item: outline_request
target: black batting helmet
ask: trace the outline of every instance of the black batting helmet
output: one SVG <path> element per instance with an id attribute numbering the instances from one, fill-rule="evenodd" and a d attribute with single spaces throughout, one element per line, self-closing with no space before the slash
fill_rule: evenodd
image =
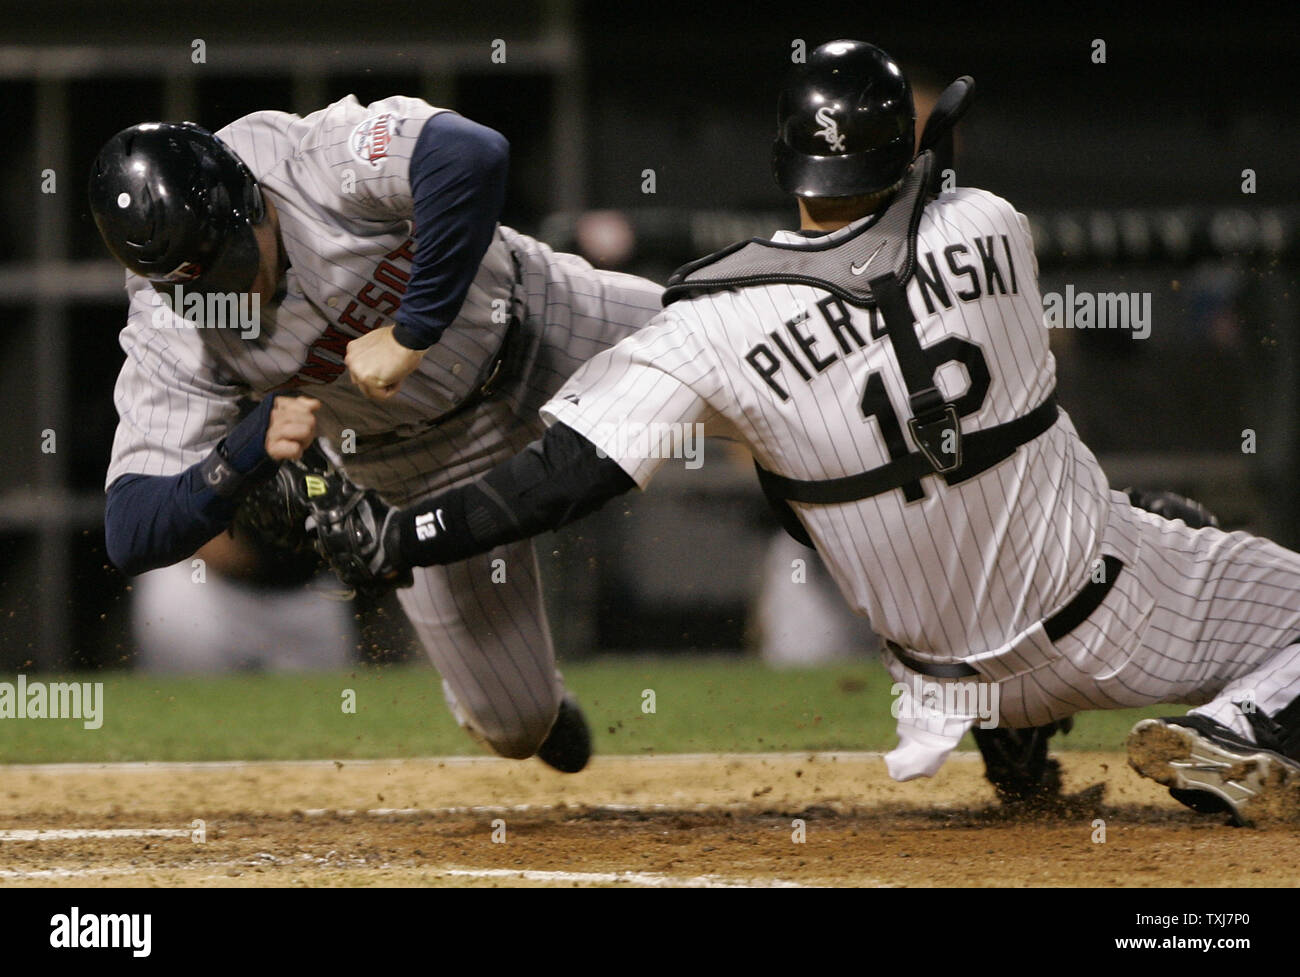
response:
<path id="1" fill-rule="evenodd" d="M 258 183 L 242 160 L 213 133 L 191 122 L 175 123 L 145 123 L 121 131 L 106 143 L 93 163 L 89 185 L 90 204 L 96 224 L 109 250 L 127 268 L 153 282 L 157 288 L 179 284 L 195 292 L 244 292 L 250 289 L 259 268 L 259 251 L 252 227 L 264 220 L 265 206 Z"/>
<path id="2" fill-rule="evenodd" d="M 773 168 L 776 181 L 783 190 L 804 197 L 835 197 L 864 195 L 888 188 L 901 178 L 914 156 L 915 115 L 911 87 L 896 63 L 881 49 L 860 41 L 836 40 L 814 49 L 805 64 L 797 66 L 781 91 L 778 106 L 778 133 L 773 149 Z"/>

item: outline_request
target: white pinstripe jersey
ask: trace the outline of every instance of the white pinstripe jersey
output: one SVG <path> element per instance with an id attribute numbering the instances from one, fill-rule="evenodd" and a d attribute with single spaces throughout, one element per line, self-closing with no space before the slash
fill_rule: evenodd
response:
<path id="1" fill-rule="evenodd" d="M 869 470 L 890 460 L 890 441 L 896 452 L 915 449 L 906 430 L 908 395 L 878 312 L 854 307 L 812 286 L 781 284 L 715 292 L 672 304 L 642 330 L 583 366 L 542 411 L 547 422 L 564 422 L 592 440 L 644 487 L 663 459 L 642 457 L 645 442 L 620 425 L 701 423 L 744 442 L 766 469 L 796 479 L 829 479 Z M 924 498 L 909 502 L 898 489 L 853 503 L 794 506 L 849 602 L 883 635 L 915 650 L 956 658 L 996 649 L 1064 604 L 1084 584 L 1105 527 L 1108 498 L 1105 475 L 1064 415 L 1050 431 L 978 477 L 950 487 L 934 476 L 923 479 Z M 1009 203 L 985 191 L 963 188 L 942 195 L 925 208 L 917 236 L 918 273 L 907 286 L 921 344 L 946 362 L 935 372 L 939 388 L 959 408 L 966 433 L 1018 418 L 1045 400 L 1055 381 L 1028 224 Z M 781 231 L 773 239 L 794 246 L 809 239 Z"/>
<path id="2" fill-rule="evenodd" d="M 217 133 L 247 164 L 278 211 L 283 242 L 288 256 L 287 293 L 279 305 L 261 308 L 259 335 L 247 339 L 236 329 L 196 329 L 173 317 L 146 280 L 128 272 L 129 320 L 119 340 L 127 355 L 116 385 L 115 402 L 120 418 L 105 485 L 123 474 L 171 475 L 203 459 L 236 420 L 238 397 L 295 385 L 324 402 L 318 416 L 321 433 L 336 438 L 344 427 L 352 429 L 360 442 L 370 435 L 413 430 L 457 404 L 484 379 L 505 333 L 515 276 L 512 256 L 498 228 L 459 314 L 394 397 L 382 405 L 366 399 L 351 382 L 342 363 L 348 340 L 391 322 L 410 275 L 413 252 L 410 159 L 424 122 L 440 110 L 416 98 L 395 96 L 364 106 L 350 96 L 304 117 L 272 110 L 245 116 Z M 161 307 L 168 329 L 154 324 Z"/>

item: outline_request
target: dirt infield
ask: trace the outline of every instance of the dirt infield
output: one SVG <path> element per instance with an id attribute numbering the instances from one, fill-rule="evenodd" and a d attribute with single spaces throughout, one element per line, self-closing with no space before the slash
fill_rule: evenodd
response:
<path id="1" fill-rule="evenodd" d="M 876 754 L 600 757 L 582 774 L 566 778 L 537 763 L 474 759 L 239 764 L 0 767 L 0 886 L 405 886 L 600 885 L 633 886 L 739 885 L 964 886 L 1272 886 L 1296 884 L 1300 829 L 1234 829 L 1182 809 L 1158 786 L 1136 777 L 1119 754 L 1064 754 L 1068 800 L 1049 814 L 1012 814 L 998 808 L 976 757 L 959 753 L 934 780 L 895 785 Z M 203 843 L 193 840 L 196 819 L 203 821 Z"/>

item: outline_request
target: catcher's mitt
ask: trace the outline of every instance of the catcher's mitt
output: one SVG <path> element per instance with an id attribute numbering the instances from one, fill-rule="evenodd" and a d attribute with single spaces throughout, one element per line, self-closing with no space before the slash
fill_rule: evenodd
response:
<path id="1" fill-rule="evenodd" d="M 258 483 L 241 497 L 228 531 L 236 540 L 252 548 L 256 555 L 256 570 L 252 578 L 265 586 L 294 586 L 304 584 L 321 570 L 323 561 L 305 524 L 309 512 L 294 495 L 294 479 L 288 466 L 320 471 L 329 466 L 328 460 L 313 446 L 302 462 L 283 462 L 273 476 Z"/>
<path id="2" fill-rule="evenodd" d="M 344 584 L 355 592 L 376 596 L 395 588 L 412 586 L 413 576 L 410 567 L 398 566 L 395 534 L 391 516 L 397 511 L 386 504 L 375 491 L 358 487 L 319 451 L 310 457 L 306 452 L 301 462 L 284 462 L 273 481 L 284 508 Z"/>
<path id="3" fill-rule="evenodd" d="M 282 462 L 273 477 L 251 489 L 240 502 L 230 530 L 283 559 L 305 561 L 318 570 L 323 558 L 348 588 L 375 596 L 392 588 L 412 585 L 410 569 L 397 570 L 386 555 L 397 547 L 385 548 L 382 531 L 391 510 L 374 491 L 359 488 L 314 444 L 305 451 L 302 460 Z"/>
<path id="4" fill-rule="evenodd" d="M 274 475 L 247 491 L 240 500 L 231 524 L 232 533 L 284 553 L 314 552 L 313 539 L 304 524 L 310 510 L 297 498 L 292 466 L 308 471 L 323 471 L 330 464 L 313 444 L 301 462 L 281 462 Z"/>

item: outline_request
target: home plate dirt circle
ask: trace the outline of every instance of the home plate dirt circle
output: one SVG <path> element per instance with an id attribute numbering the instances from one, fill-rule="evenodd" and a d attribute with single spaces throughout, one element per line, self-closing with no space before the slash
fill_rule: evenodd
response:
<path id="1" fill-rule="evenodd" d="M 746 886 L 1273 886 L 1294 884 L 1291 866 L 1300 864 L 1300 833 L 1291 828 L 1235 829 L 1177 806 L 1158 785 L 1137 777 L 1120 753 L 1064 753 L 1067 798 L 1048 812 L 1012 812 L 999 808 L 974 754 L 957 754 L 934 781 L 890 782 L 878 753 L 602 756 L 580 775 L 563 776 L 538 763 L 481 758 L 185 764 L 103 764 L 0 767 L 0 886 L 574 886 L 651 887 Z"/>

